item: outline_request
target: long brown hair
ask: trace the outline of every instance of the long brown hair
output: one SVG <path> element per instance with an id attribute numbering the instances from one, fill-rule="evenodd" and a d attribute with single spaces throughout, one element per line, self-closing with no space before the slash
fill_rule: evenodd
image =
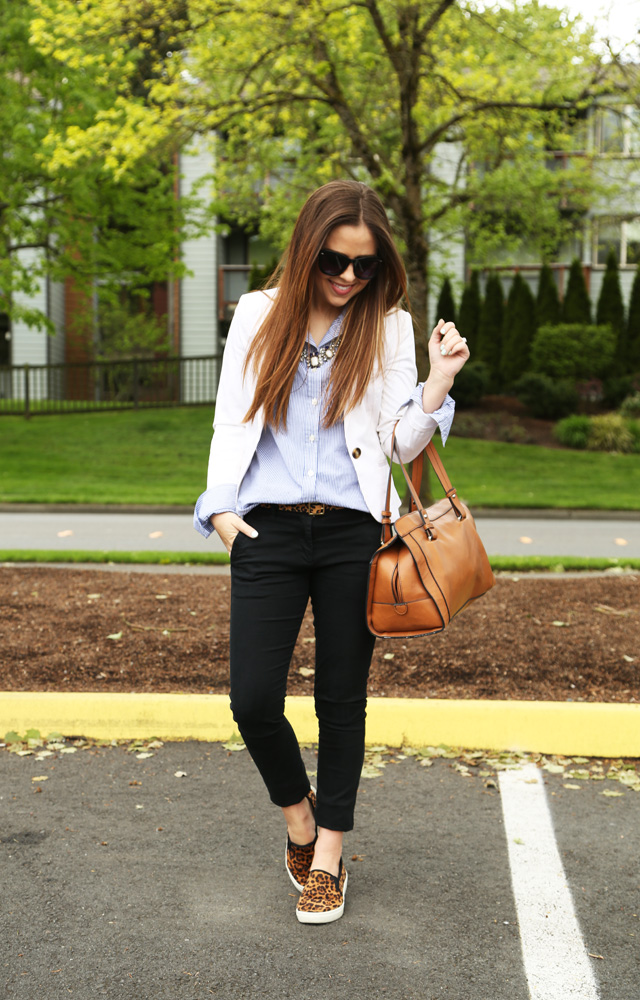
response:
<path id="1" fill-rule="evenodd" d="M 343 339 L 332 365 L 327 406 L 324 415 L 324 425 L 331 426 L 362 400 L 375 367 L 383 364 L 385 317 L 407 294 L 405 269 L 394 243 L 390 224 L 380 198 L 371 188 L 360 182 L 337 180 L 324 185 L 311 194 L 299 214 L 289 244 L 277 273 L 279 277 L 274 303 L 256 334 L 245 362 L 245 374 L 251 365 L 257 378 L 254 400 L 244 420 L 251 420 L 263 406 L 267 421 L 276 427 L 285 427 L 290 394 L 309 326 L 314 283 L 313 279 L 319 253 L 336 227 L 366 225 L 374 237 L 377 254 L 383 262 L 377 274 L 348 304 L 341 332 Z"/>

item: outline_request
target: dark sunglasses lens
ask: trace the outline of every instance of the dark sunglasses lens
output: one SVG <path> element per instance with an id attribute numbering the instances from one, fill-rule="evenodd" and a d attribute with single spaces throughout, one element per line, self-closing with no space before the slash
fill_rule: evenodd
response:
<path id="1" fill-rule="evenodd" d="M 331 276 L 336 276 L 342 274 L 348 266 L 349 260 L 344 255 L 334 252 L 324 250 L 320 252 L 318 261 L 320 269 L 324 274 Z"/>
<path id="2" fill-rule="evenodd" d="M 354 272 L 357 278 L 364 280 L 368 280 L 375 276 L 378 270 L 381 261 L 375 257 L 360 257 L 355 260 L 354 265 Z"/>

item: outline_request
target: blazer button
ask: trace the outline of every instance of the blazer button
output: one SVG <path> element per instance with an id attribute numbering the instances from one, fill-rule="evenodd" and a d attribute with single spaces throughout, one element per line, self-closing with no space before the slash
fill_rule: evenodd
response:
<path id="1" fill-rule="evenodd" d="M 352 457 L 355 459 L 359 458 L 361 454 L 361 449 L 359 448 L 355 448 L 352 452 Z"/>

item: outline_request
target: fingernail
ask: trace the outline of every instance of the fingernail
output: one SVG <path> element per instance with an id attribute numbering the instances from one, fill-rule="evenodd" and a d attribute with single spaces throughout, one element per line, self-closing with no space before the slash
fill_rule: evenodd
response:
<path id="1" fill-rule="evenodd" d="M 462 338 L 462 343 L 467 343 L 467 338 L 465 337 Z"/>
<path id="2" fill-rule="evenodd" d="M 254 529 L 250 534 L 250 537 L 253 538 L 257 538 L 258 536 L 258 531 Z"/>
<path id="3" fill-rule="evenodd" d="M 447 351 L 445 346 L 441 345 L 440 350 L 442 356 L 443 354 L 443 356 L 447 354 Z"/>

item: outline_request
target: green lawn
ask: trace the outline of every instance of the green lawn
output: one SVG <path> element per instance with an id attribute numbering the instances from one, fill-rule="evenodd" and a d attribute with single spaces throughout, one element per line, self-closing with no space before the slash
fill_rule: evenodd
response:
<path id="1" fill-rule="evenodd" d="M 81 550 L 0 550 L 0 564 L 29 563 L 62 563 L 69 564 L 86 563 L 99 565 L 108 564 L 143 565 L 229 565 L 229 556 L 224 552 L 205 553 L 201 552 L 163 552 L 141 551 L 136 552 Z M 519 572 L 542 571 L 560 573 L 571 571 L 610 571 L 616 573 L 628 570 L 640 572 L 640 559 L 631 557 L 612 558 L 559 556 L 490 556 L 489 561 L 494 572 Z"/>
<path id="2" fill-rule="evenodd" d="M 28 420 L 18 417 L 0 417 L 1 459 L 0 502 L 168 504 L 192 504 L 204 488 L 213 413 L 208 406 L 176 409 L 40 416 Z M 526 445 L 490 442 L 452 437 L 443 454 L 448 472 L 461 497 L 473 507 L 562 507 L 640 510 L 640 456 L 579 452 Z M 438 498 L 438 486 L 433 482 L 433 493 Z"/>

